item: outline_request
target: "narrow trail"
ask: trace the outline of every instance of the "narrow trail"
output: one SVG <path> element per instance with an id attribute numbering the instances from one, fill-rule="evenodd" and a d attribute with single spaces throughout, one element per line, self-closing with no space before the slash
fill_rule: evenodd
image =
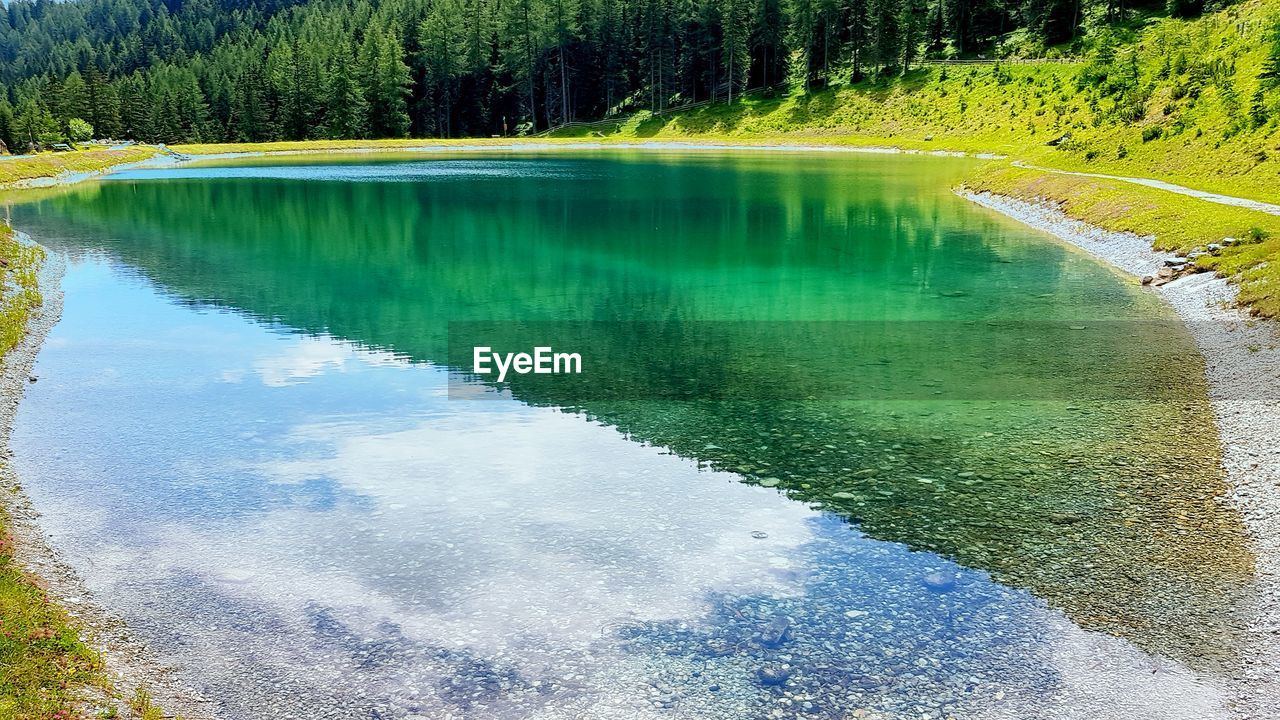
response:
<path id="1" fill-rule="evenodd" d="M 1155 179 L 1061 170 L 1035 165 L 1021 161 L 1013 161 L 1013 166 L 1056 174 L 1114 180 L 1155 188 L 1211 202 L 1253 210 L 1280 216 L 1280 204 L 1276 204 L 1203 191 Z"/>

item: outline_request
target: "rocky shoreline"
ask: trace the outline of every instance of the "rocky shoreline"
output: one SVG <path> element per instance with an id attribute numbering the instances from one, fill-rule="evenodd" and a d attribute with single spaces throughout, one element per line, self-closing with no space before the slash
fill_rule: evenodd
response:
<path id="1" fill-rule="evenodd" d="M 1209 272 L 1167 278 L 1154 288 L 1182 319 L 1205 360 L 1205 370 L 1223 451 L 1223 467 L 1230 489 L 1229 501 L 1240 513 L 1251 536 L 1257 571 L 1257 608 L 1252 608 L 1243 668 L 1227 681 L 1235 716 L 1248 719 L 1268 719 L 1280 704 L 1280 329 L 1275 322 L 1254 318 L 1236 305 L 1236 287 Z M 1069 218 L 1049 201 L 1031 201 L 960 189 L 958 195 L 1056 237 L 1137 278 L 1160 277 L 1160 269 L 1175 267 L 1180 258 L 1151 248 L 1150 237 L 1109 231 Z"/>
<path id="2" fill-rule="evenodd" d="M 95 688 L 87 688 L 83 710 L 91 717 L 114 706 L 120 718 L 137 717 L 127 702 L 139 688 L 146 688 L 156 706 L 163 708 L 167 716 L 178 715 L 190 720 L 212 717 L 211 705 L 194 691 L 179 684 L 170 671 L 150 658 L 140 643 L 134 639 L 123 621 L 102 609 L 74 572 L 52 549 L 38 525 L 39 513 L 33 508 L 11 466 L 0 463 L 0 506 L 9 514 L 9 531 L 15 541 L 15 560 L 35 576 L 51 598 L 56 601 L 81 628 L 90 645 L 101 654 L 115 697 Z M 0 371 L 0 456 L 12 457 L 9 440 L 18 407 L 26 387 L 39 379 L 31 374 L 40 346 L 61 315 L 63 295 L 60 287 L 64 259 L 50 252 L 38 274 L 43 303 L 30 317 L 23 341 L 4 356 Z M 17 232 L 20 242 L 32 242 L 29 238 Z"/>

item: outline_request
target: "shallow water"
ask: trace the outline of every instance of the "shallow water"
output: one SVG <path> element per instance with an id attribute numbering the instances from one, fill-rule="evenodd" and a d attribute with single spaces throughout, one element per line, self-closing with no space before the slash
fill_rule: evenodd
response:
<path id="1" fill-rule="evenodd" d="M 15 463 L 53 541 L 111 609 L 232 717 L 748 717 L 1095 716 L 1212 717 L 1223 712 L 1216 679 L 1236 661 L 1232 618 L 1245 611 L 1251 565 L 1237 518 L 1213 500 L 1223 490 L 1198 360 L 1162 305 L 1090 259 L 963 202 L 948 191 L 969 161 L 933 158 L 686 153 L 555 153 L 240 162 L 131 172 L 12 209 L 15 225 L 68 258 L 64 317 L 46 342 L 14 432 Z M 461 372 L 458 352 L 479 338 L 514 344 L 546 335 L 582 346 L 598 374 L 493 384 Z"/>

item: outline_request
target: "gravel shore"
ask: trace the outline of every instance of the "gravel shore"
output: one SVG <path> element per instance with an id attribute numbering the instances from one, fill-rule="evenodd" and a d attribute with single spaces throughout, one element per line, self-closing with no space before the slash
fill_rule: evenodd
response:
<path id="1" fill-rule="evenodd" d="M 93 717 L 114 706 L 122 719 L 135 717 L 126 704 L 139 687 L 144 687 L 167 716 L 180 715 L 188 720 L 200 720 L 213 717 L 212 706 L 193 691 L 180 685 L 169 670 L 150 659 L 140 644 L 132 638 L 123 621 L 103 610 L 73 571 L 52 549 L 38 526 L 39 513 L 34 510 L 9 464 L 0 464 L 0 505 L 9 513 L 9 530 L 16 542 L 15 560 L 39 579 L 49 595 L 81 626 L 90 645 L 104 657 L 108 677 L 117 696 L 115 700 L 98 690 L 85 699 L 85 712 Z M 61 315 L 63 296 L 60 283 L 64 268 L 62 257 L 50 254 L 40 271 L 39 282 L 43 303 L 30 317 L 26 335 L 21 343 L 4 356 L 0 371 L 0 457 L 10 458 L 9 440 L 18 406 L 27 385 L 38 380 L 32 373 L 38 350 L 49 332 Z M 30 242 L 29 238 L 17 233 L 21 242 Z"/>
<path id="2" fill-rule="evenodd" d="M 1229 682 L 1235 715 L 1247 719 L 1273 718 L 1275 709 L 1280 706 L 1280 329 L 1275 322 L 1252 317 L 1236 306 L 1236 288 L 1224 279 L 1207 273 L 1187 276 L 1155 289 L 1181 317 L 1204 357 L 1210 395 L 1221 438 L 1224 468 L 1231 491 L 1229 499 L 1240 513 L 1250 533 L 1256 558 L 1258 606 L 1250 614 L 1250 646 L 1244 649 L 1244 666 Z M 1110 232 L 1069 218 L 1049 202 L 1034 202 L 960 189 L 961 196 L 1063 240 L 1134 276 L 1153 274 L 1170 254 L 1152 250 L 1149 239 L 1129 233 Z"/>

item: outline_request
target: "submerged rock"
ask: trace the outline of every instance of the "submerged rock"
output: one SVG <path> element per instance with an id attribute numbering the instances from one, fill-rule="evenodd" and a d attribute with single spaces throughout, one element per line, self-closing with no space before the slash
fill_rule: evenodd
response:
<path id="1" fill-rule="evenodd" d="M 1078 512 L 1072 511 L 1056 511 L 1049 513 L 1048 517 L 1050 521 L 1059 524 L 1072 524 L 1084 520 L 1084 515 Z"/>
<path id="2" fill-rule="evenodd" d="M 954 573 L 947 571 L 935 571 L 927 574 L 922 578 L 922 582 L 927 589 L 937 592 L 947 592 L 956 588 L 956 577 Z"/>
<path id="3" fill-rule="evenodd" d="M 785 616 L 776 616 L 761 632 L 761 643 L 767 647 L 776 648 L 781 646 L 787 642 L 792 636 L 792 624 L 790 618 Z"/>
<path id="4" fill-rule="evenodd" d="M 781 686 L 789 679 L 791 672 L 788 666 L 772 664 L 760 667 L 757 671 L 757 677 L 762 685 L 769 686 Z"/>

